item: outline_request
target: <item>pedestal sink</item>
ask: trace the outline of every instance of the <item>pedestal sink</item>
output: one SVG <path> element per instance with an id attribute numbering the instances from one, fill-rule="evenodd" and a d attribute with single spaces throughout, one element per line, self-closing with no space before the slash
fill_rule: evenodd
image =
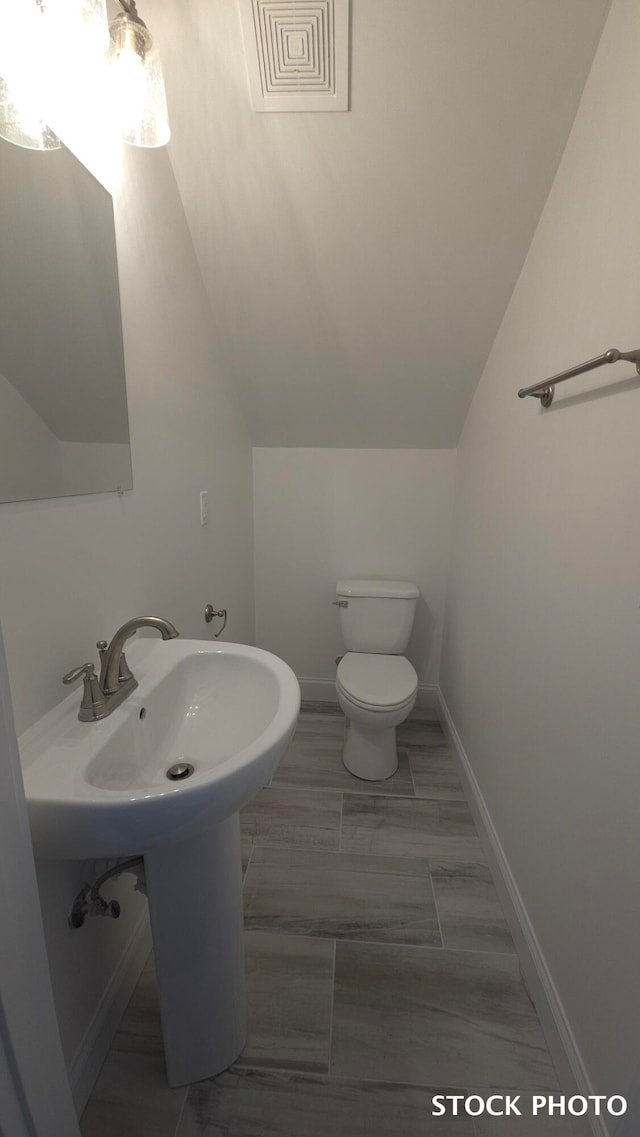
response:
<path id="1" fill-rule="evenodd" d="M 20 737 L 20 748 L 35 856 L 45 859 L 94 859 L 144 855 L 168 1079 L 171 1085 L 183 1085 L 218 1073 L 235 1061 L 245 1043 L 245 1016 L 240 845 L 238 810 L 267 782 L 295 729 L 300 699 L 298 681 L 286 663 L 265 651 L 244 645 L 178 639 L 167 642 L 140 640 L 127 651 L 139 685 L 126 701 L 101 723 L 80 723 L 77 719 L 79 693 L 68 698 Z M 166 772 L 173 766 L 193 768 L 182 780 L 169 780 Z"/>

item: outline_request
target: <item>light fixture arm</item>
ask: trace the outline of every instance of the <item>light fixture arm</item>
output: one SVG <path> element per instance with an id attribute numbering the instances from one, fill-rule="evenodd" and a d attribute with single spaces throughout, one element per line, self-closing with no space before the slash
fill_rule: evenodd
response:
<path id="1" fill-rule="evenodd" d="M 152 39 L 146 24 L 138 15 L 135 0 L 118 0 L 123 11 L 124 15 L 120 15 L 110 28 L 120 27 L 120 48 L 126 47 L 130 51 L 134 51 L 143 62 L 152 44 Z"/>
<path id="2" fill-rule="evenodd" d="M 125 13 L 130 19 L 146 28 L 146 26 L 139 16 L 137 10 L 135 0 L 117 0 Z"/>

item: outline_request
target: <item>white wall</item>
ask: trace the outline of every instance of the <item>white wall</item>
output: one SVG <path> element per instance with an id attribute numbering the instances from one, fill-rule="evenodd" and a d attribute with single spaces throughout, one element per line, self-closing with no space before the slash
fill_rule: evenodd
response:
<path id="1" fill-rule="evenodd" d="M 171 618 L 184 636 L 210 637 L 202 612 L 206 602 L 229 608 L 228 639 L 253 641 L 251 450 L 234 392 L 227 385 L 212 336 L 210 312 L 166 151 L 126 150 L 124 169 L 115 204 L 134 481 L 134 490 L 120 499 L 116 494 L 0 506 L 0 606 L 17 727 L 21 732 L 62 697 L 61 676 L 71 667 L 95 655 L 95 640 L 111 636 L 122 622 L 133 615 L 155 613 Z M 75 865 L 39 866 L 44 919 L 65 1056 L 70 1062 L 128 940 L 143 903 L 126 878 L 118 889 L 124 911 L 119 921 L 93 921 L 79 932 L 70 932 L 65 924 L 72 899 L 81 882 L 81 867 Z M 199 527 L 199 489 L 210 490 L 209 528 Z"/>
<path id="2" fill-rule="evenodd" d="M 343 652 L 337 608 L 333 607 L 336 579 L 347 577 L 377 577 L 415 580 L 422 592 L 408 654 L 418 671 L 421 683 L 434 683 L 437 678 L 449 548 L 455 466 L 455 450 L 254 449 L 254 524 L 257 643 L 283 657 L 300 677 L 335 679 L 335 657 Z"/>
<path id="3" fill-rule="evenodd" d="M 635 0 L 615 0 L 553 189 L 470 411 L 459 450 L 452 572 L 443 651 L 442 688 L 509 860 L 596 1092 L 626 1092 L 640 1045 L 640 987 L 637 974 L 640 915 L 638 896 L 640 772 L 637 743 L 640 736 L 640 530 L 638 526 L 640 389 L 633 365 L 618 364 L 560 387 L 553 407 L 545 413 L 535 400 L 518 401 L 516 389 L 616 346 L 626 350 L 640 345 L 640 208 L 640 149 L 636 144 L 640 107 L 640 8 Z"/>

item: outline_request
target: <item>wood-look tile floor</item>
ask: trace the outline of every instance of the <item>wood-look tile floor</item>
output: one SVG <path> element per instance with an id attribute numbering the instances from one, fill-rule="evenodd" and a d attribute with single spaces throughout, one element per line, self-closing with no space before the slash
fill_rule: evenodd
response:
<path id="1" fill-rule="evenodd" d="M 500 1123 L 431 1115 L 431 1094 L 464 1091 L 558 1091 L 558 1082 L 538 1019 L 524 986 L 515 950 L 455 767 L 439 725 L 430 712 L 418 712 L 398 730 L 399 768 L 388 782 L 366 783 L 348 774 L 341 762 L 344 721 L 337 710 L 308 705 L 301 713 L 295 737 L 270 782 L 242 812 L 248 1027 L 246 1049 L 229 1072 L 182 1090 L 166 1087 L 152 959 L 144 970 L 83 1116 L 82 1137 L 276 1137 L 457 1137 L 497 1137 L 506 1131 Z M 508 1132 L 542 1137 L 549 1120 L 524 1118 Z M 586 1131 L 572 1125 L 564 1137 L 579 1137 Z"/>

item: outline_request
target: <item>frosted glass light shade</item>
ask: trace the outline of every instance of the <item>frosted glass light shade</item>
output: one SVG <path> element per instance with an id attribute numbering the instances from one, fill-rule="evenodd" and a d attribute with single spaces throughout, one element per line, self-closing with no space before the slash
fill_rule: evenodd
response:
<path id="1" fill-rule="evenodd" d="M 43 119 L 39 108 L 31 93 L 21 91 L 0 76 L 0 137 L 16 145 L 31 149 L 45 151 L 61 148 L 61 142 Z"/>
<path id="2" fill-rule="evenodd" d="M 40 10 L 34 0 L 23 1 L 2 6 L 0 29 L 0 136 L 17 145 L 36 150 L 58 149 L 61 143 L 46 122 L 44 115 L 43 41 L 42 34 L 44 23 Z"/>
<path id="3" fill-rule="evenodd" d="M 118 120 L 120 137 L 126 142 L 136 146 L 154 148 L 166 145 L 170 137 L 165 86 L 160 60 L 147 27 L 139 20 L 122 13 L 110 25 L 111 42 L 109 56 L 111 75 L 111 98 Z"/>
<path id="4" fill-rule="evenodd" d="M 106 53 L 109 47 L 109 30 L 107 17 L 106 0 L 46 0 L 43 10 L 45 33 L 52 50 L 70 58 L 76 55 L 100 57 Z"/>

